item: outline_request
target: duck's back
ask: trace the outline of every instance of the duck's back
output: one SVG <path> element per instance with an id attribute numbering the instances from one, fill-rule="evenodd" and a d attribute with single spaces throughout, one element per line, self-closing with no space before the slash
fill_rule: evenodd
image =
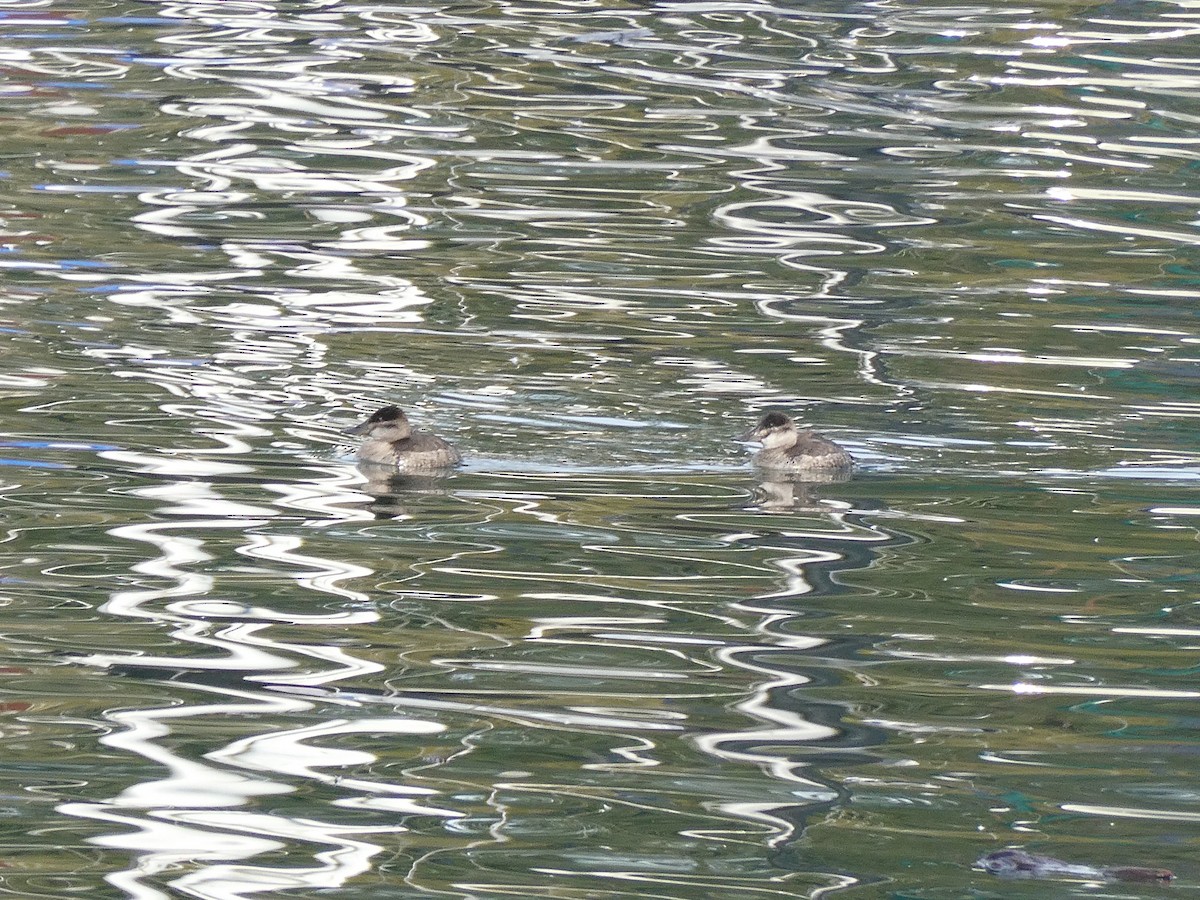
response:
<path id="1" fill-rule="evenodd" d="M 461 462 L 462 457 L 453 446 L 435 435 L 425 432 L 415 431 L 407 438 L 395 441 L 370 441 L 363 445 L 359 453 L 359 459 L 364 462 L 376 463 L 395 467 L 399 472 L 428 472 L 452 467 Z"/>

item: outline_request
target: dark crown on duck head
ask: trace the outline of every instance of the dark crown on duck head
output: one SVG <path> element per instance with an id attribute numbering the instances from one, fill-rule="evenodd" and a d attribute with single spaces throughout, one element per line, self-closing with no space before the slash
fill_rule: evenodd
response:
<path id="1" fill-rule="evenodd" d="M 342 433 L 350 435 L 361 435 L 373 433 L 375 425 L 392 426 L 399 428 L 404 428 L 408 426 L 407 418 L 401 409 L 393 404 L 376 411 L 373 415 L 354 426 L 345 429 Z"/>
<path id="2" fill-rule="evenodd" d="M 375 412 L 367 421 L 368 424 L 373 424 L 384 423 L 402 420 L 406 418 L 404 413 L 397 405 L 389 405 Z"/>
<path id="3" fill-rule="evenodd" d="M 758 428 L 763 429 L 771 429 L 784 428 L 791 424 L 791 420 L 787 416 L 779 412 L 770 412 L 763 416 L 759 423 Z"/>
<path id="4" fill-rule="evenodd" d="M 772 411 L 763 416 L 758 422 L 743 434 L 739 436 L 737 440 L 749 442 L 757 442 L 761 441 L 770 434 L 791 428 L 795 429 L 791 419 L 782 413 L 776 411 Z"/>

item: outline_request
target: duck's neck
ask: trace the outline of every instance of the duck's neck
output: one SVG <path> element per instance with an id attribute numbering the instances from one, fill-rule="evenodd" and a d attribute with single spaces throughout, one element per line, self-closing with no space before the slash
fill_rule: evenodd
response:
<path id="1" fill-rule="evenodd" d="M 762 442 L 764 450 L 771 451 L 780 451 L 785 450 L 795 445 L 798 439 L 798 432 L 793 427 L 788 429 L 773 433 L 767 436 Z"/>

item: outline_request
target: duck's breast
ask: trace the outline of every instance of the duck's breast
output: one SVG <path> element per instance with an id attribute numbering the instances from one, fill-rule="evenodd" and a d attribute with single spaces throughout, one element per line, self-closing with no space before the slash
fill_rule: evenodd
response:
<path id="1" fill-rule="evenodd" d="M 847 474 L 853 469 L 853 459 L 842 447 L 814 432 L 806 431 L 799 433 L 796 443 L 785 449 L 770 449 L 760 452 L 755 458 L 755 463 L 763 468 L 801 473 L 830 474 Z"/>

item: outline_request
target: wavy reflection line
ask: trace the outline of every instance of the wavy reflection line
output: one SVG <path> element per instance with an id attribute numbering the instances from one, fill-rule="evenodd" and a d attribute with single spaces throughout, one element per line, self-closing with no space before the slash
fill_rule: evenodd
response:
<path id="1" fill-rule="evenodd" d="M 1065 811 L 1100 817 L 1106 819 L 1112 818 L 1125 819 L 1146 819 L 1167 822 L 1179 822 L 1200 823 L 1200 813 L 1175 810 L 1144 809 L 1072 803 L 1061 804 L 1061 809 Z"/>
<path id="2" fill-rule="evenodd" d="M 171 895 L 144 884 L 144 880 L 195 862 L 239 859 L 282 851 L 287 846 L 284 842 L 265 838 L 257 834 L 242 835 L 172 824 L 118 811 L 97 804 L 65 803 L 55 808 L 65 815 L 133 828 L 138 831 L 117 835 L 103 835 L 89 839 L 95 844 L 136 852 L 139 862 L 134 868 L 106 873 L 103 879 L 132 900 L 171 900 Z M 224 900 L 232 895 L 222 894 L 212 900 Z"/>
<path id="3" fill-rule="evenodd" d="M 731 606 L 755 613 L 758 617 L 752 628 L 759 637 L 758 642 L 721 647 L 715 657 L 730 668 L 751 672 L 758 676 L 749 692 L 733 706 L 754 724 L 747 728 L 703 735 L 694 739 L 699 749 L 728 762 L 758 766 L 780 780 L 799 785 L 794 803 L 767 802 L 723 805 L 732 814 L 768 823 L 774 832 L 767 844 L 777 848 L 795 837 L 797 826 L 793 808 L 798 805 L 810 807 L 837 801 L 839 790 L 800 774 L 809 764 L 797 755 L 800 748 L 828 741 L 841 735 L 840 729 L 811 722 L 789 697 L 812 679 L 798 669 L 798 662 L 829 643 L 827 638 L 788 632 L 787 627 L 796 617 L 795 607 L 780 608 L 779 602 L 813 594 L 813 585 L 805 570 L 818 566 L 823 570 L 851 567 L 846 548 L 856 544 L 893 543 L 897 536 L 878 526 L 848 521 L 853 510 L 846 504 L 826 511 L 837 531 L 781 531 L 774 539 L 803 540 L 803 545 L 776 546 L 766 540 L 755 544 L 762 550 L 782 550 L 786 555 L 769 560 L 784 575 L 779 590 L 761 593 Z M 830 550 L 811 546 L 814 539 L 830 543 Z"/>
<path id="4" fill-rule="evenodd" d="M 353 657 L 340 647 L 279 642 L 264 633 L 276 621 L 315 626 L 376 622 L 379 614 L 371 610 L 340 611 L 308 616 L 281 616 L 242 605 L 214 603 L 206 597 L 215 586 L 215 578 L 183 567 L 212 560 L 201 539 L 173 534 L 176 530 L 241 529 L 267 524 L 268 519 L 251 519 L 242 517 L 274 511 L 225 500 L 216 495 L 211 484 L 185 482 L 177 484 L 137 489 L 134 494 L 171 502 L 162 512 L 180 516 L 206 515 L 174 522 L 119 526 L 108 531 L 115 537 L 153 544 L 160 552 L 160 557 L 135 564 L 134 571 L 173 581 L 173 586 L 115 592 L 101 608 L 106 613 L 173 623 L 175 637 L 188 642 L 221 649 L 227 654 L 219 659 L 121 654 L 92 654 L 78 659 L 85 664 L 237 671 L 245 674 L 271 672 L 280 679 L 279 670 L 297 667 L 295 653 L 332 664 L 324 673 L 303 672 L 294 677 L 307 683 L 326 682 L 381 671 L 383 665 Z M 296 553 L 302 542 L 299 537 L 249 534 L 237 552 L 250 557 L 284 564 L 290 568 L 308 567 L 313 573 L 293 576 L 303 588 L 361 603 L 369 599 L 365 593 L 341 587 L 339 582 L 372 574 L 368 568 Z M 149 609 L 146 604 L 180 597 L 161 609 Z M 213 634 L 209 633 L 221 618 L 229 622 Z M 199 596 L 206 598 L 198 602 L 186 599 Z"/>
<path id="5" fill-rule="evenodd" d="M 233 742 L 220 749 L 205 754 L 207 758 L 253 771 L 292 776 L 336 786 L 340 789 L 359 792 L 365 797 L 336 800 L 335 804 L 364 808 L 378 808 L 397 813 L 456 817 L 464 815 L 458 811 L 430 806 L 414 798 L 438 795 L 437 789 L 354 778 L 316 771 L 320 768 L 347 769 L 366 766 L 379 760 L 375 754 L 361 750 L 311 745 L 310 740 L 335 736 L 363 734 L 428 735 L 444 732 L 447 726 L 431 721 L 399 717 L 325 721 L 319 724 L 258 735 Z"/>
<path id="6" fill-rule="evenodd" d="M 121 663 L 160 666 L 208 667 L 247 671 L 287 668 L 296 664 L 287 658 L 250 647 L 244 639 L 260 626 L 244 626 L 209 635 L 210 622 L 149 608 L 148 604 L 168 599 L 205 595 L 211 591 L 216 580 L 210 575 L 184 568 L 212 560 L 201 539 L 174 534 L 176 530 L 237 529 L 267 524 L 268 518 L 247 518 L 255 514 L 274 515 L 267 509 L 229 502 L 217 496 L 211 485 L 198 482 L 182 482 L 174 484 L 137 489 L 134 494 L 169 503 L 164 509 L 165 514 L 193 517 L 180 521 L 119 526 L 109 530 L 109 534 L 120 539 L 152 544 L 159 552 L 159 557 L 134 564 L 133 571 L 168 581 L 168 586 L 114 592 L 100 611 L 120 616 L 170 622 L 175 626 L 174 636 L 184 641 L 224 650 L 228 656 L 215 660 L 186 660 L 179 658 L 97 654 L 82 658 L 83 662 L 98 665 Z M 171 468 L 165 459 L 155 461 L 164 468 Z M 193 518 L 197 513 L 205 515 L 203 519 Z"/>
<path id="7" fill-rule="evenodd" d="M 168 824 L 160 819 L 178 815 L 179 811 L 242 806 L 261 796 L 291 792 L 293 788 L 273 780 L 247 776 L 181 757 L 176 751 L 157 742 L 170 733 L 169 721 L 199 716 L 256 715 L 294 713 L 309 709 L 312 704 L 300 699 L 253 695 L 233 689 L 205 688 L 209 691 L 244 701 L 144 710 L 109 711 L 108 718 L 123 728 L 101 738 L 101 743 L 133 753 L 165 767 L 169 777 L 132 785 L 106 803 L 69 802 L 55 808 L 65 815 L 129 826 L 134 831 L 91 837 L 92 844 L 134 850 L 137 862 L 128 870 L 107 873 L 105 879 L 134 898 L 165 898 L 169 896 L 141 883 L 144 879 L 198 860 L 239 859 L 278 851 L 285 845 L 265 837 L 261 828 L 246 835 Z"/>
<path id="8" fill-rule="evenodd" d="M 629 718 L 621 716 L 568 711 L 556 712 L 529 710 L 492 704 L 438 699 L 422 695 L 459 694 L 471 691 L 467 689 L 408 688 L 402 695 L 390 696 L 371 695 L 353 691 L 341 691 L 338 696 L 365 704 L 382 704 L 405 708 L 468 713 L 483 717 L 492 716 L 526 726 L 556 729 L 584 728 L 604 730 L 623 729 L 677 732 L 683 730 L 683 725 Z M 321 693 L 279 685 L 278 690 L 300 696 L 325 696 Z"/>
<path id="9" fill-rule="evenodd" d="M 631 898 L 654 898 L 679 895 L 674 892 L 665 893 L 673 888 L 684 888 L 689 896 L 696 895 L 696 891 L 704 892 L 699 896 L 730 895 L 749 898 L 762 897 L 779 897 L 793 900 L 804 895 L 801 887 L 776 886 L 749 879 L 717 875 L 652 874 L 642 871 L 615 869 L 604 867 L 583 871 L 540 866 L 533 871 L 547 876 L 577 879 L 582 875 L 591 881 L 598 882 L 603 879 L 629 883 L 635 893 L 629 894 Z M 477 891 L 481 894 L 514 894 L 520 896 L 529 896 L 528 888 L 517 884 L 507 886 L 489 882 L 462 881 L 458 886 L 463 890 Z M 858 883 L 858 879 L 847 876 L 837 876 L 838 889 L 850 887 Z M 620 899 L 625 895 L 606 885 L 598 889 L 602 895 Z M 579 894 L 579 889 L 557 895 L 546 894 L 558 900 L 566 900 Z M 785 875 L 771 879 L 783 881 L 795 880 Z M 814 892 L 811 897 L 824 896 L 826 891 Z"/>
<path id="10" fill-rule="evenodd" d="M 693 616 L 703 620 L 714 621 L 740 632 L 749 628 L 745 620 L 725 612 L 721 607 L 709 608 L 699 608 L 687 598 L 676 600 L 667 600 L 656 598 L 638 598 L 559 591 L 547 592 L 522 592 L 521 597 L 540 600 L 610 604 L 614 603 L 627 604 L 653 610 L 663 615 L 650 618 L 617 618 L 596 620 L 601 624 L 622 623 L 657 625 L 671 621 L 679 616 Z"/>
<path id="11" fill-rule="evenodd" d="M 236 715 L 294 714 L 312 709 L 312 704 L 299 698 L 285 698 L 233 689 L 211 688 L 211 692 L 238 700 L 192 706 L 110 712 L 107 717 L 123 730 L 100 737 L 101 743 L 139 755 L 166 768 L 170 777 L 132 785 L 121 792 L 111 803 L 117 807 L 151 809 L 161 806 L 197 807 L 224 807 L 240 805 L 253 796 L 291 792 L 292 788 L 281 783 L 228 772 L 181 756 L 173 750 L 157 744 L 156 740 L 171 734 L 170 722 L 184 719 Z"/>
<path id="12" fill-rule="evenodd" d="M 1033 214 L 1031 218 L 1091 231 L 1152 238 L 1188 245 L 1200 245 L 1200 234 L 1169 229 L 1136 227 L 1127 223 L 1108 223 L 1085 219 L 1078 216 L 1067 216 L 1044 214 Z"/>
<path id="13" fill-rule="evenodd" d="M 775 654 L 807 652 L 826 643 L 823 639 L 801 636 L 788 636 L 774 632 L 769 644 L 746 644 L 721 648 L 716 654 L 719 660 L 733 668 L 750 671 L 762 676 L 746 698 L 733 705 L 752 722 L 764 723 L 736 731 L 717 732 L 695 737 L 695 743 L 702 751 L 726 762 L 761 767 L 775 778 L 798 785 L 795 801 L 810 804 L 826 803 L 836 799 L 837 793 L 824 784 L 800 775 L 807 763 L 795 759 L 780 747 L 808 745 L 837 736 L 839 730 L 808 721 L 802 714 L 780 706 L 778 699 L 785 691 L 808 683 L 810 679 L 803 674 L 772 668 L 769 661 Z M 780 846 L 792 838 L 796 829 L 795 822 L 777 811 L 794 807 L 795 803 L 764 802 L 720 804 L 732 815 L 764 822 L 775 832 L 768 842 L 770 846 Z"/>
<path id="14" fill-rule="evenodd" d="M 298 843 L 329 847 L 311 854 L 317 865 L 249 865 L 211 864 L 174 880 L 170 884 L 178 892 L 205 900 L 232 900 L 260 895 L 268 892 L 328 890 L 343 888 L 355 878 L 372 870 L 372 859 L 384 849 L 381 845 L 356 838 L 360 835 L 403 833 L 409 829 L 399 825 L 343 825 L 313 818 L 285 817 L 279 815 L 207 812 L 191 813 L 170 813 L 165 815 L 188 824 L 205 833 L 241 832 L 247 835 L 272 835 L 291 854 Z M 255 855 L 266 855 L 260 849 Z"/>
<path id="15" fill-rule="evenodd" d="M 1064 686 L 1056 686 L 1018 681 L 1010 684 L 981 684 L 977 686 L 983 690 L 1010 692 L 1015 694 L 1118 697 L 1179 698 L 1193 698 L 1200 697 L 1200 691 L 1143 688 Z"/>
<path id="16" fill-rule="evenodd" d="M 280 779 L 291 776 L 335 783 L 337 778 L 313 771 L 313 766 L 349 766 L 367 761 L 363 755 L 316 749 L 304 754 L 299 740 L 289 744 L 292 763 L 260 768 L 275 778 L 229 771 L 220 753 L 208 754 L 227 768 L 182 758 L 165 740 L 173 733 L 172 723 L 214 716 L 273 720 L 312 709 L 308 699 L 231 688 L 210 682 L 187 682 L 177 677 L 173 683 L 235 700 L 165 709 L 112 711 L 106 715 L 119 729 L 100 741 L 167 767 L 170 777 L 132 785 L 108 804 L 64 804 L 62 813 L 131 825 L 137 832 L 97 837 L 97 843 L 135 850 L 136 866 L 108 878 L 134 897 L 161 897 L 144 879 L 180 865 L 250 858 L 291 846 L 297 839 L 334 847 L 314 854 L 321 865 L 305 869 L 296 867 L 208 865 L 173 884 L 190 896 L 221 898 L 259 893 L 266 888 L 335 887 L 365 870 L 379 846 L 348 837 L 357 832 L 397 831 L 397 826 L 358 828 L 231 809 L 257 796 L 296 790 Z M 298 616 L 210 597 L 217 584 L 215 576 L 196 568 L 214 560 L 201 535 L 263 527 L 279 519 L 278 510 L 224 499 L 209 482 L 184 481 L 134 490 L 133 494 L 157 502 L 157 514 L 171 521 L 118 526 L 108 531 L 116 538 L 151 544 L 159 556 L 135 564 L 134 572 L 164 582 L 157 586 L 114 592 L 101 609 L 108 614 L 171 623 L 174 639 L 221 649 L 225 655 L 217 659 L 167 655 L 95 654 L 81 660 L 120 670 L 158 668 L 174 671 L 220 670 L 260 679 L 266 671 L 276 683 L 294 680 L 309 685 L 376 673 L 384 666 L 355 658 L 337 645 L 288 643 L 273 639 L 268 629 L 279 623 L 320 628 L 377 621 L 378 612 L 364 608 Z M 302 554 L 299 537 L 249 532 L 236 552 L 299 573 L 291 577 L 303 589 L 362 605 L 367 596 L 342 585 L 345 580 L 371 574 L 367 568 Z M 226 474 L 232 466 L 210 460 L 186 460 L 132 453 L 111 457 L 162 476 Z M 322 660 L 325 671 L 284 675 L 300 655 Z M 386 800 L 390 813 L 433 810 L 400 797 Z M 352 781 L 351 788 L 403 794 L 402 788 Z M 238 388 L 238 380 L 203 379 L 218 392 Z M 370 730 L 414 730 L 407 720 L 402 726 L 368 723 Z M 355 725 L 328 726 L 323 734 L 359 731 Z M 227 440 L 218 453 L 247 449 Z M 273 746 L 267 736 L 261 748 Z M 296 759 L 309 761 L 298 769 Z"/>

